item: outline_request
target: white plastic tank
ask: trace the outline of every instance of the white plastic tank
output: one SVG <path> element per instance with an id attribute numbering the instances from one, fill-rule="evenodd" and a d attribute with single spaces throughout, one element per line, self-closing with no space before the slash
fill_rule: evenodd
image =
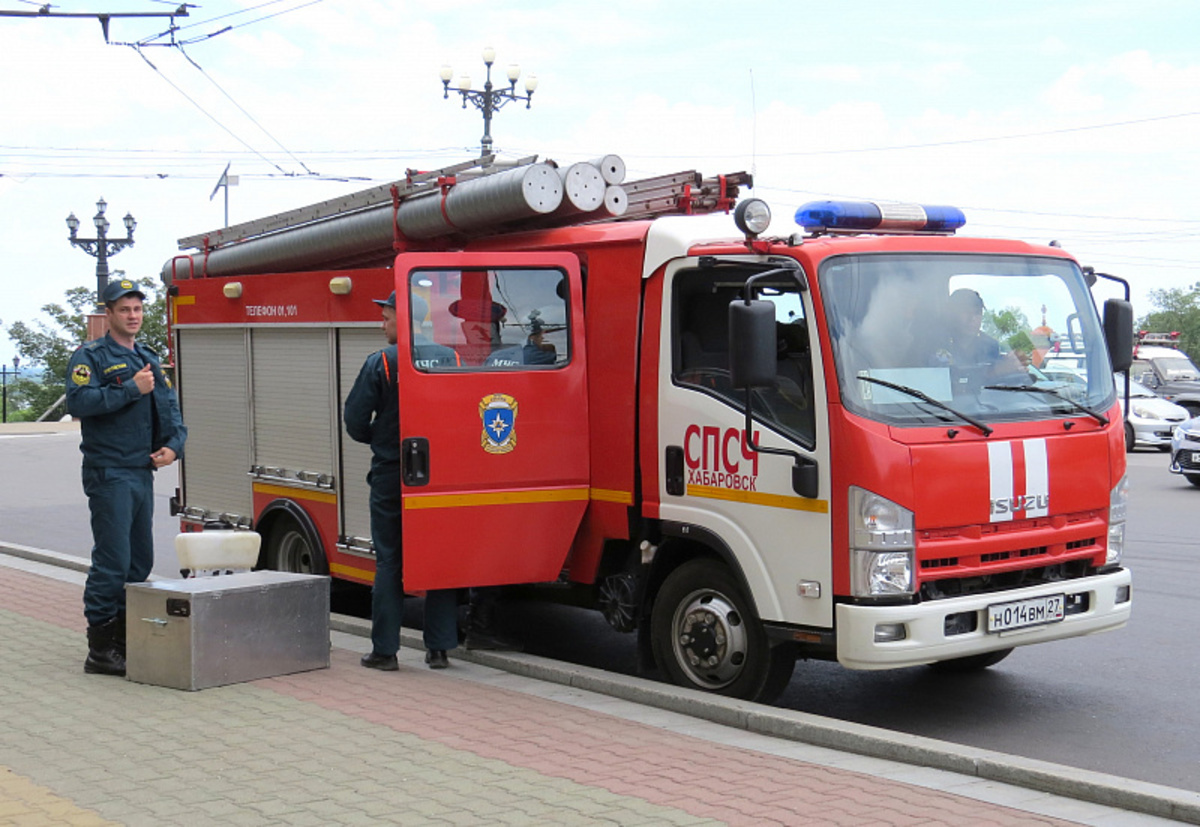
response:
<path id="1" fill-rule="evenodd" d="M 252 569 L 258 560 L 261 537 L 256 531 L 211 529 L 199 532 L 179 533 L 174 540 L 181 570 L 188 577 L 204 576 L 248 571 Z"/>

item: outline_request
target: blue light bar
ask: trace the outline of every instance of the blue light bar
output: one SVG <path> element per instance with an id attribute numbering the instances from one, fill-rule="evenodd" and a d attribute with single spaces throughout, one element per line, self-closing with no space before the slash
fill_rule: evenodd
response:
<path id="1" fill-rule="evenodd" d="M 953 232 L 965 224 L 965 215 L 957 207 L 907 204 L 879 204 L 872 202 L 838 201 L 817 201 L 804 204 L 796 211 L 795 220 L 803 229 L 811 231 L 873 231 Z"/>

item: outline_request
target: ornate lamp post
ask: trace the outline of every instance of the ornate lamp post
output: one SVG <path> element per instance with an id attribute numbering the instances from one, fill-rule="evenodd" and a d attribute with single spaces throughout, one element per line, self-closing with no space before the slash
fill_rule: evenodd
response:
<path id="1" fill-rule="evenodd" d="M 12 367 L 11 372 L 7 365 L 0 367 L 0 373 L 2 389 L 1 393 L 3 398 L 2 409 L 2 422 L 7 423 L 7 390 L 8 378 L 11 374 L 15 379 L 19 377 L 18 369 L 20 360 L 19 356 L 14 355 L 12 361 Z"/>
<path id="2" fill-rule="evenodd" d="M 137 223 L 131 213 L 127 213 L 123 220 L 127 233 L 126 239 L 108 239 L 107 234 L 110 224 L 105 215 L 107 204 L 102 197 L 97 203 L 97 212 L 93 219 L 97 232 L 97 237 L 93 239 L 77 238 L 77 232 L 81 222 L 72 212 L 66 220 L 70 233 L 69 243 L 80 248 L 97 259 L 96 271 L 97 285 L 97 305 L 102 304 L 102 295 L 109 278 L 108 257 L 116 254 L 126 247 L 134 245 L 133 234 Z"/>
<path id="3" fill-rule="evenodd" d="M 482 91 L 472 89 L 470 77 L 465 74 L 459 77 L 454 91 L 462 96 L 463 108 L 467 109 L 468 101 L 481 111 L 484 119 L 484 132 L 481 143 L 481 156 L 492 155 L 492 140 L 490 127 L 493 114 L 510 101 L 526 101 L 526 109 L 530 108 L 532 95 L 536 89 L 538 83 L 535 75 L 528 75 L 524 84 L 525 95 L 520 95 L 515 92 L 517 80 L 520 76 L 520 68 L 518 64 L 509 64 L 507 71 L 507 76 L 510 86 L 507 90 L 494 88 L 491 78 L 491 71 L 495 58 L 495 50 L 491 47 L 487 47 L 483 50 L 482 57 L 486 67 L 486 80 Z M 439 74 L 444 86 L 444 100 L 449 98 L 453 69 L 448 65 L 443 65 Z"/>

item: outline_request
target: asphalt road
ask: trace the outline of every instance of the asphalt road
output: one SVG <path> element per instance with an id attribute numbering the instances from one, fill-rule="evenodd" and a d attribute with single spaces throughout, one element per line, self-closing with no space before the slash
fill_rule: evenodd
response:
<path id="1" fill-rule="evenodd" d="M 1166 454 L 1141 451 L 1130 456 L 1131 498 L 1126 562 L 1134 572 L 1134 611 L 1129 627 L 1117 632 L 1020 649 L 995 668 L 973 675 L 939 675 L 923 667 L 882 672 L 854 672 L 831 663 L 801 662 L 777 706 L 1200 792 L 1200 704 L 1196 704 L 1196 676 L 1200 653 L 1200 603 L 1191 576 L 1200 570 L 1200 541 L 1191 523 L 1200 508 L 1200 489 L 1167 472 Z M 78 433 L 11 437 L 0 432 L 0 540 L 87 557 L 91 546 L 86 504 L 79 483 Z M 635 671 L 634 638 L 611 631 L 598 614 L 554 605 L 529 603 L 506 605 L 502 625 L 522 638 L 531 653 L 629 674 Z M 179 576 L 173 543 L 178 523 L 168 515 L 167 502 L 177 484 L 174 468 L 159 473 L 156 483 L 156 574 Z M 335 611 L 369 614 L 366 589 L 348 589 L 335 596 Z M 419 622 L 419 601 L 410 601 L 409 618 Z"/>

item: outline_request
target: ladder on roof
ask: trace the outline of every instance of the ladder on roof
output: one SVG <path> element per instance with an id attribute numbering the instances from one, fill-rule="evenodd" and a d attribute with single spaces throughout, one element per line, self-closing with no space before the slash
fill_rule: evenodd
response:
<path id="1" fill-rule="evenodd" d="M 179 250 L 193 249 L 209 252 L 237 244 L 379 208 L 462 183 L 537 163 L 536 155 L 497 165 L 493 154 L 431 171 L 408 170 L 404 179 L 281 213 L 178 239 Z M 502 226 L 505 231 L 623 220 L 644 219 L 673 214 L 703 214 L 730 210 L 736 202 L 740 186 L 752 186 L 752 175 L 742 172 L 705 178 L 699 172 L 687 171 L 619 184 L 626 198 L 624 211 L 619 215 L 598 212 L 540 216 Z M 472 234 L 487 234 L 487 229 Z"/>

